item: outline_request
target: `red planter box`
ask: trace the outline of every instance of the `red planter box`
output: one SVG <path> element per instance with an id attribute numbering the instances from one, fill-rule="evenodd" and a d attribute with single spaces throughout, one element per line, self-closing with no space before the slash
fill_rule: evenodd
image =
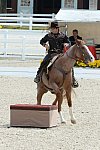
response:
<path id="1" fill-rule="evenodd" d="M 39 105 L 23 104 L 18 104 L 14 105 L 10 105 L 10 126 L 28 127 L 52 127 L 57 125 L 57 114 L 58 116 L 57 106 L 53 105 Z"/>

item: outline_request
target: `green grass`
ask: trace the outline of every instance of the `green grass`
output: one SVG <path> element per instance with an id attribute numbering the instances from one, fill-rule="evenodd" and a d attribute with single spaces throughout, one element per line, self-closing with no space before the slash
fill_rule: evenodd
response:
<path id="1" fill-rule="evenodd" d="M 2 29 L 14 29 L 25 30 L 29 30 L 29 27 L 23 26 L 24 27 L 14 26 L 2 26 Z M 48 30 L 48 27 L 41 27 L 43 26 L 39 27 L 35 26 L 37 27 L 32 27 L 32 30 Z"/>

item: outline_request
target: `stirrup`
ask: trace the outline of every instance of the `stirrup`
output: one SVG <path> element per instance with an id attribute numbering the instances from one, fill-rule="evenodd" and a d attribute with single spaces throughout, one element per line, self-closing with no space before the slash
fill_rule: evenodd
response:
<path id="1" fill-rule="evenodd" d="M 79 85 L 77 81 L 75 79 L 72 84 L 73 89 L 74 88 L 77 88 Z"/>

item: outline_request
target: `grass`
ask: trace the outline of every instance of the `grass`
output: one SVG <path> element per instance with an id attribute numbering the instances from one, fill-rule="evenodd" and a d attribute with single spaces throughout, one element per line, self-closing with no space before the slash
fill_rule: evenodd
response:
<path id="1" fill-rule="evenodd" d="M 14 29 L 25 30 L 29 30 L 29 27 L 23 26 L 22 27 L 18 26 L 1 26 L 1 29 Z M 48 27 L 44 27 L 40 26 L 42 27 L 34 26 L 36 27 L 32 27 L 32 30 L 48 30 Z"/>

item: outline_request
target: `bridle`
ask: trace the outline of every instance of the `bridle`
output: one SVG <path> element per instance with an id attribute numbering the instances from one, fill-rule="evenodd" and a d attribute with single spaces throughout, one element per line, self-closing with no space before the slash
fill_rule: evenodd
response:
<path id="1" fill-rule="evenodd" d="M 77 47 L 80 48 L 81 52 L 82 52 L 80 57 L 79 58 L 76 54 L 76 49 L 75 52 L 75 57 L 70 56 L 68 53 L 67 51 L 66 54 L 69 58 L 76 60 L 75 61 L 85 62 L 83 61 L 85 61 L 84 57 L 85 55 L 87 59 L 87 57 L 86 54 L 82 48 L 78 45 L 76 44 Z"/>

